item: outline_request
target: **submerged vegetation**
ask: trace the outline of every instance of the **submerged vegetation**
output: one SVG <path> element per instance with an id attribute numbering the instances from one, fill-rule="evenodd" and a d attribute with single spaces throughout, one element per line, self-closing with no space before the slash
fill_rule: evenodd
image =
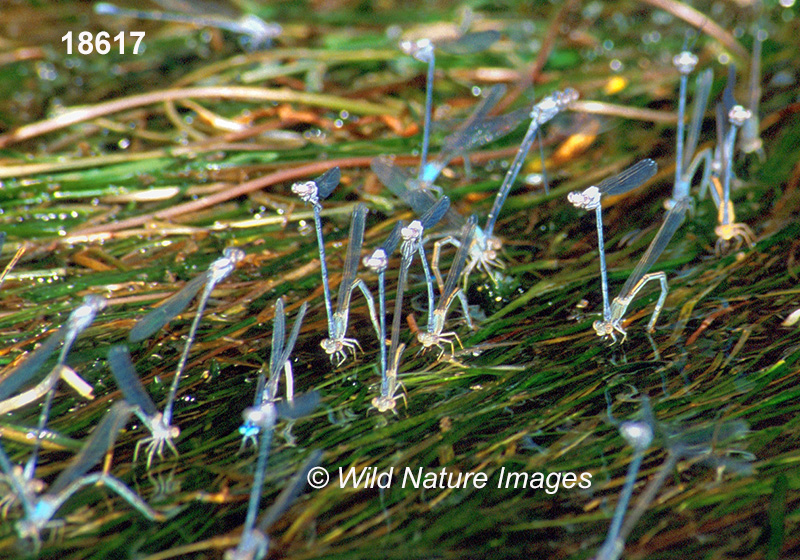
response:
<path id="1" fill-rule="evenodd" d="M 99 425 L 113 427 L 112 455 L 93 464 L 134 490 L 155 513 L 149 521 L 115 493 L 89 482 L 54 515 L 64 524 L 42 532 L 39 550 L 16 531 L 25 515 L 8 472 L 0 480 L 0 557 L 104 558 L 218 558 L 239 543 L 259 453 L 241 443 L 242 412 L 253 405 L 260 371 L 280 372 L 269 356 L 278 297 L 289 318 L 305 314 L 291 358 L 296 394 L 319 395 L 319 407 L 301 419 L 278 421 L 261 494 L 262 511 L 317 460 L 332 475 L 329 486 L 306 490 L 269 531 L 270 555 L 294 558 L 614 557 L 603 544 L 630 470 L 633 483 L 627 517 L 615 527 L 629 558 L 788 558 L 800 555 L 798 411 L 800 407 L 798 250 L 800 197 L 797 6 L 793 3 L 697 2 L 696 12 L 670 0 L 641 2 L 477 3 L 461 6 L 396 3 L 245 3 L 248 10 L 283 27 L 270 48 L 255 50 L 230 31 L 94 14 L 91 2 L 15 3 L 0 9 L 0 226 L 6 236 L 0 266 L 19 256 L 5 278 L 0 301 L 0 385 L 36 348 L 49 342 L 87 295 L 104 297 L 106 305 L 73 342 L 65 363 L 93 389 L 59 380 L 44 438 L 35 442 L 42 399 L 0 416 L 0 442 L 13 464 L 23 465 L 40 443 L 35 479 L 53 484 Z M 464 286 L 474 330 L 466 327 L 459 304 L 449 307 L 445 343 L 424 353 L 417 337 L 428 319 L 427 287 L 417 256 L 408 272 L 396 361 L 390 399 L 381 401 L 380 345 L 364 299 L 354 293 L 347 334 L 359 342 L 332 363 L 320 344 L 328 327 L 312 208 L 292 193 L 292 185 L 340 167 L 342 181 L 320 207 L 331 288 L 336 294 L 343 274 L 350 216 L 360 203 L 367 205 L 362 257 L 382 244 L 397 221 L 419 218 L 384 186 L 370 166 L 381 155 L 414 175 L 420 162 L 428 65 L 399 49 L 400 42 L 426 40 L 459 48 L 437 50 L 429 164 L 494 84 L 508 86 L 493 115 L 521 110 L 519 126 L 443 168 L 437 183 L 457 212 L 482 224 L 530 123 L 530 107 L 552 93 L 574 87 L 581 99 L 542 127 L 544 170 L 535 143 L 494 226 L 502 270 L 475 266 Z M 664 219 L 664 202 L 674 194 L 679 73 L 672 58 L 688 47 L 714 76 L 697 149 L 716 146 L 714 105 L 724 97 L 729 66 L 736 64 L 735 100 L 748 107 L 752 50 L 762 50 L 760 128 L 763 146 L 735 152 L 729 197 L 737 210 L 723 223 L 716 183 L 699 199 L 699 173 L 690 191 L 695 200 L 653 270 L 664 271 L 670 288 L 652 334 L 645 329 L 660 290 L 649 283 L 616 319 L 628 336 L 614 343 L 600 339 L 591 325 L 603 314 L 594 216 L 570 205 L 566 197 L 649 157 L 660 169 L 643 187 L 603 202 L 609 292 L 619 293 Z M 131 357 L 149 399 L 162 411 L 178 364 L 186 360 L 172 412 L 178 455 L 133 456 L 149 428 L 123 401 L 106 357 L 147 311 L 202 274 L 231 246 L 246 254 L 211 293 L 187 358 L 181 357 L 197 303 L 150 337 L 129 342 Z M 146 32 L 139 55 L 112 42 L 108 54 L 68 54 L 63 35 L 82 32 Z M 393 310 L 401 259 L 395 254 L 385 272 L 387 309 Z M 477 51 L 458 40 L 470 32 L 489 32 L 494 41 Z M 368 488 L 338 487 L 339 469 L 375 482 Z M 742 237 L 719 240 L 715 228 L 742 225 Z M 358 274 L 377 295 L 377 275 L 360 265 Z M 440 256 L 443 275 L 457 256 L 447 245 Z M 378 485 L 392 468 L 395 476 L 389 489 Z M 462 234 L 440 223 L 431 233 Z"/>

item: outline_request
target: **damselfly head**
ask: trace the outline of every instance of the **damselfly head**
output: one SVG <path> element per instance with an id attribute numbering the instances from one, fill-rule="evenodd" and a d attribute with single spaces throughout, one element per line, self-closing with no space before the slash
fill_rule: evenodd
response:
<path id="1" fill-rule="evenodd" d="M 423 233 L 423 226 L 419 220 L 413 220 L 408 226 L 401 229 L 401 235 L 404 241 L 414 241 L 420 239 Z"/>
<path id="2" fill-rule="evenodd" d="M 731 125 L 738 127 L 741 127 L 747 120 L 751 118 L 752 114 L 751 112 L 740 105 L 734 105 L 730 110 L 728 114 L 728 118 Z"/>
<path id="3" fill-rule="evenodd" d="M 575 191 L 568 193 L 568 201 L 577 208 L 588 210 L 592 210 L 598 207 L 600 203 L 600 194 L 599 190 L 596 186 L 592 186 L 581 192 Z"/>
<path id="4" fill-rule="evenodd" d="M 407 54 L 422 62 L 429 62 L 433 54 L 434 47 L 430 39 L 425 38 L 414 41 L 412 40 L 405 40 L 400 43 L 400 49 Z"/>
<path id="5" fill-rule="evenodd" d="M 698 62 L 698 57 L 690 52 L 688 51 L 683 51 L 673 58 L 673 64 L 682 75 L 687 75 L 693 71 Z"/>
<path id="6" fill-rule="evenodd" d="M 292 192 L 300 197 L 305 202 L 315 203 L 317 200 L 318 187 L 314 181 L 307 181 L 303 182 L 294 183 L 291 188 Z"/>
<path id="7" fill-rule="evenodd" d="M 376 272 L 380 272 L 386 269 L 388 265 L 388 259 L 385 251 L 381 248 L 379 248 L 370 255 L 363 258 L 362 263 L 363 261 L 364 266 Z"/>
<path id="8" fill-rule="evenodd" d="M 647 424 L 643 422 L 625 422 L 620 427 L 620 433 L 629 445 L 638 451 L 645 451 L 652 441 L 653 437 L 653 432 L 651 427 Z"/>

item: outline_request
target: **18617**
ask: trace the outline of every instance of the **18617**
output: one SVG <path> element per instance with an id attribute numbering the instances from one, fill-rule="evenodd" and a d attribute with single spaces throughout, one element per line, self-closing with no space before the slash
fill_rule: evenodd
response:
<path id="1" fill-rule="evenodd" d="M 88 31 L 83 31 L 77 34 L 77 53 L 84 55 L 88 55 L 95 52 L 102 55 L 109 53 L 112 48 L 116 48 L 115 44 L 119 44 L 119 53 L 124 55 L 124 46 L 125 32 L 122 31 L 112 37 L 107 31 L 100 31 L 96 35 Z M 136 39 L 133 49 L 133 54 L 139 54 L 140 45 L 145 36 L 145 32 L 130 31 L 128 33 L 131 37 Z M 73 32 L 69 31 L 62 38 L 62 42 L 66 42 L 68 55 L 73 54 L 74 43 Z"/>

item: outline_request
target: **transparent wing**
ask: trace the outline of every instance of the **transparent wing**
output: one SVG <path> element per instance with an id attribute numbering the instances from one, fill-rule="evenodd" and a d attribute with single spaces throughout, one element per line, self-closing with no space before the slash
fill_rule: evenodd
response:
<path id="1" fill-rule="evenodd" d="M 505 94 L 506 87 L 500 84 L 491 88 L 489 92 L 479 103 L 473 112 L 458 128 L 455 132 L 447 136 L 444 140 L 439 159 L 448 162 L 456 155 L 486 144 L 508 133 L 527 117 L 530 111 L 522 109 L 506 115 L 502 115 L 494 118 L 487 118 L 489 113 Z"/>
<path id="2" fill-rule="evenodd" d="M 408 188 L 415 180 L 406 169 L 396 166 L 389 158 L 379 157 L 372 160 L 371 167 L 382 183 L 394 194 L 411 207 L 418 216 L 422 216 L 437 202 L 437 198 L 428 190 Z M 464 218 L 451 207 L 444 216 L 449 228 L 460 232 L 465 222 Z"/>
<path id="3" fill-rule="evenodd" d="M 288 361 L 296 343 L 305 313 L 307 309 L 307 303 L 304 302 L 299 309 L 291 332 L 282 352 L 281 356 L 280 367 Z"/>
<path id="4" fill-rule="evenodd" d="M 499 40 L 501 32 L 494 30 L 481 31 L 467 33 L 456 39 L 440 43 L 436 45 L 440 50 L 449 54 L 458 55 L 472 54 L 481 52 L 486 50 Z"/>
<path id="5" fill-rule="evenodd" d="M 681 199 L 670 209 L 656 235 L 636 266 L 620 292 L 619 299 L 624 299 L 628 297 L 631 292 L 639 282 L 645 274 L 647 274 L 653 265 L 661 255 L 682 222 L 686 211 L 689 205 L 689 198 L 687 197 Z"/>
<path id="6" fill-rule="evenodd" d="M 425 192 L 426 196 L 416 196 L 411 193 L 418 193 L 418 190 L 409 188 L 409 186 L 415 180 L 409 171 L 394 164 L 390 158 L 384 157 L 377 157 L 371 161 L 371 168 L 383 185 L 412 208 L 419 217 L 426 212 L 435 202 L 435 197 L 429 193 Z"/>
<path id="7" fill-rule="evenodd" d="M 426 184 L 434 183 L 443 169 L 457 156 L 462 155 L 504 136 L 513 130 L 528 117 L 529 111 L 522 109 L 510 113 L 487 119 L 481 122 L 476 122 L 473 128 L 455 133 L 447 138 L 438 157 L 426 165 L 419 180 Z"/>
<path id="8" fill-rule="evenodd" d="M 451 203 L 447 196 L 443 196 L 421 216 L 420 221 L 424 230 L 426 231 L 437 224 L 447 212 Z"/>
<path id="9" fill-rule="evenodd" d="M 316 408 L 320 401 L 320 394 L 316 391 L 311 391 L 295 397 L 292 402 L 282 400 L 276 403 L 276 408 L 278 416 L 287 419 L 299 419 L 310 415 Z"/>
<path id="10" fill-rule="evenodd" d="M 398 220 L 390 233 L 380 247 L 384 252 L 388 260 L 396 249 L 401 239 L 401 229 L 405 227 L 405 223 Z"/>
<path id="11" fill-rule="evenodd" d="M 434 182 L 442 171 L 457 155 L 466 153 L 476 146 L 481 146 L 506 133 L 501 130 L 494 131 L 491 127 L 495 124 L 485 122 L 489 112 L 499 101 L 506 92 L 506 87 L 501 83 L 491 88 L 487 95 L 481 99 L 473 112 L 466 120 L 459 124 L 456 130 L 445 138 L 438 157 L 434 160 L 430 161 L 420 173 L 420 180 L 429 184 Z"/>
<path id="12" fill-rule="evenodd" d="M 363 241 L 363 236 L 367 211 L 367 207 L 363 204 L 358 204 L 353 212 L 352 216 L 348 242 L 348 246 L 344 266 L 344 270 L 340 286 L 339 295 L 337 303 L 337 312 L 342 312 L 349 307 L 353 284 L 355 280 Z"/>
<path id="13" fill-rule="evenodd" d="M 339 184 L 341 179 L 341 172 L 339 167 L 333 167 L 316 179 L 314 181 L 317 186 L 319 201 L 327 198 Z"/>
<path id="14" fill-rule="evenodd" d="M 153 0 L 165 9 L 188 14 L 194 14 L 200 16 L 220 16 L 234 19 L 239 17 L 243 14 L 230 3 L 213 0 L 192 0 L 191 2 L 186 0 Z"/>
<path id="15" fill-rule="evenodd" d="M 715 109 L 716 124 L 717 144 L 717 148 L 719 152 L 719 163 L 724 169 L 725 161 L 725 149 L 724 147 L 725 139 L 729 125 L 722 102 L 716 104 Z"/>
<path id="16" fill-rule="evenodd" d="M 18 390 L 21 387 L 32 379 L 58 347 L 61 343 L 69 329 L 66 324 L 46 339 L 36 350 L 31 353 L 20 363 L 12 370 L 5 375 L 0 383 L 0 401 L 4 400 L 14 395 Z"/>
<path id="17" fill-rule="evenodd" d="M 275 501 L 265 513 L 260 520 L 258 526 L 259 531 L 266 534 L 269 527 L 278 519 L 279 519 L 298 497 L 306 485 L 308 473 L 319 464 L 323 452 L 318 450 L 313 452 L 301 469 L 292 479 Z"/>
<path id="18" fill-rule="evenodd" d="M 490 89 L 486 95 L 482 97 L 470 116 L 462 123 L 458 126 L 458 130 L 446 138 L 443 143 L 445 147 L 451 144 L 456 144 L 462 147 L 465 143 L 464 138 L 468 136 L 471 130 L 475 129 L 476 125 L 484 121 L 487 117 L 489 113 L 505 94 L 508 88 L 503 84 L 497 84 Z"/>
<path id="19" fill-rule="evenodd" d="M 282 297 L 277 300 L 275 307 L 275 316 L 272 335 L 270 361 L 270 378 L 272 379 L 282 367 L 284 362 L 282 359 L 285 337 L 285 313 L 283 299 Z"/>
<path id="20" fill-rule="evenodd" d="M 127 422 L 134 409 L 131 405 L 125 402 L 116 402 L 96 427 L 83 448 L 73 459 L 68 467 L 61 473 L 50 487 L 47 493 L 57 495 L 75 481 L 83 476 L 95 465 L 100 461 L 105 454 L 113 446 L 119 432 Z"/>
<path id="21" fill-rule="evenodd" d="M 683 168 L 688 169 L 694 156 L 698 142 L 713 80 L 713 69 L 707 69 L 699 74 L 697 78 L 695 94 L 693 102 L 693 107 L 692 116 L 685 146 Z"/>
<path id="22" fill-rule="evenodd" d="M 185 309 L 207 281 L 210 272 L 206 271 L 191 280 L 178 292 L 170 297 L 159 306 L 149 312 L 133 326 L 128 337 L 130 342 L 138 342 L 149 337 L 162 328 L 171 320 Z"/>
<path id="23" fill-rule="evenodd" d="M 154 403 L 147 392 L 143 388 L 142 384 L 133 364 L 127 346 L 123 345 L 115 345 L 108 351 L 108 361 L 113 375 L 126 401 L 131 404 L 139 407 L 148 417 L 152 417 L 156 415 L 158 411 Z"/>
<path id="24" fill-rule="evenodd" d="M 656 174 L 657 170 L 657 164 L 651 159 L 645 159 L 638 162 L 614 176 L 606 179 L 602 181 L 596 186 L 602 195 L 616 195 L 625 193 L 639 186 Z"/>
<path id="25" fill-rule="evenodd" d="M 0 469 L 5 477 L 5 481 L 10 489 L 22 503 L 25 513 L 29 518 L 33 516 L 35 511 L 35 506 L 31 501 L 25 487 L 24 487 L 18 476 L 14 476 L 14 466 L 0 443 Z"/>
<path id="26" fill-rule="evenodd" d="M 679 446 L 683 449 L 684 456 L 690 456 L 710 452 L 713 443 L 724 444 L 729 440 L 738 439 L 746 435 L 750 429 L 746 421 L 738 420 L 731 420 L 717 423 L 705 423 L 676 430 L 667 428 L 667 446 L 671 448 Z"/>
<path id="27" fill-rule="evenodd" d="M 449 303 L 455 295 L 459 288 L 459 282 L 466 260 L 475 231 L 477 219 L 473 214 L 468 220 L 463 234 L 460 240 L 460 244 L 447 276 L 443 290 L 438 304 L 436 309 L 445 310 L 449 307 Z"/>
<path id="28" fill-rule="evenodd" d="M 736 79 L 736 70 L 735 66 L 732 62 L 729 66 L 729 73 L 725 88 L 723 92 L 722 100 L 726 117 L 728 113 L 736 103 L 734 96 L 734 91 Z"/>
<path id="29" fill-rule="evenodd" d="M 238 31 L 239 27 L 234 20 L 229 19 L 219 15 L 207 14 L 203 16 L 186 13 L 172 12 L 150 11 L 121 8 L 115 5 L 104 2 L 99 2 L 94 5 L 94 12 L 101 15 L 108 15 L 158 21 L 165 21 L 190 24 L 200 26 L 205 26 Z"/>
<path id="30" fill-rule="evenodd" d="M 511 132 L 529 117 L 530 111 L 527 109 L 521 108 L 506 114 L 500 115 L 475 122 L 470 129 L 465 131 L 464 137 L 461 141 L 459 148 L 453 155 L 466 152 L 485 145 Z"/>
<path id="31" fill-rule="evenodd" d="M 266 377 L 264 369 L 264 365 L 260 369 L 259 374 L 257 379 L 257 383 L 254 402 L 254 406 L 257 407 L 264 403 L 266 396 L 264 392 L 266 384 Z"/>

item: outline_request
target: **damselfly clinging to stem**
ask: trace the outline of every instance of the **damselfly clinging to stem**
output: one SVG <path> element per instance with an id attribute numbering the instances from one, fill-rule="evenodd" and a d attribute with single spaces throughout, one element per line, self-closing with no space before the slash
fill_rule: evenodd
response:
<path id="1" fill-rule="evenodd" d="M 466 298 L 459 284 L 471 243 L 471 239 L 476 229 L 476 218 L 472 215 L 468 220 L 461 238 L 459 240 L 458 249 L 441 292 L 438 302 L 433 312 L 429 314 L 426 331 L 421 331 L 416 335 L 424 350 L 434 345 L 440 349 L 440 354 L 444 351 L 442 343 L 448 343 L 453 354 L 453 338 L 461 344 L 455 331 L 443 332 L 448 310 L 456 298 L 460 301 L 465 318 L 469 327 L 472 328 L 472 324 Z"/>
<path id="2" fill-rule="evenodd" d="M 666 276 L 664 272 L 648 273 L 663 252 L 680 225 L 691 202 L 687 197 L 676 202 L 668 212 L 658 232 L 629 277 L 619 294 L 610 304 L 609 319 L 604 318 L 594 322 L 593 327 L 597 335 L 604 338 L 609 336 L 616 342 L 615 331 L 622 334 L 624 342 L 627 335 L 626 331 L 622 326 L 622 321 L 629 305 L 638 292 L 651 280 L 659 280 L 661 288 L 661 292 L 646 330 L 652 332 L 665 301 L 668 291 Z"/>
<path id="3" fill-rule="evenodd" d="M 148 456 L 147 463 L 149 467 L 155 454 L 163 458 L 163 448 L 165 444 L 177 455 L 177 451 L 171 440 L 179 434 L 177 427 L 172 426 L 173 405 L 176 397 L 180 379 L 188 359 L 190 349 L 207 303 L 216 285 L 228 276 L 245 257 L 244 251 L 238 248 L 228 247 L 223 251 L 223 256 L 214 261 L 206 271 L 190 281 L 179 291 L 139 320 L 130 331 L 128 339 L 133 343 L 144 340 L 162 328 L 173 318 L 183 311 L 195 297 L 202 287 L 197 309 L 193 320 L 171 384 L 169 393 L 163 412 L 156 415 L 146 414 L 150 419 L 148 426 L 152 433 L 147 449 Z"/>
<path id="4" fill-rule="evenodd" d="M 286 402 L 288 406 L 294 406 L 294 377 L 290 357 L 298 337 L 303 318 L 307 309 L 307 303 L 303 303 L 297 313 L 294 324 L 288 338 L 286 336 L 284 303 L 283 298 L 279 298 L 276 303 L 269 366 L 269 377 L 265 376 L 263 372 L 259 374 L 254 405 L 255 409 L 262 406 L 269 401 L 274 401 L 278 391 L 278 384 L 281 371 L 284 371 Z M 252 441 L 257 447 L 257 436 L 260 431 L 259 425 L 251 422 L 245 422 L 239 429 L 242 439 L 241 449 L 245 446 L 247 441 Z"/>
<path id="5" fill-rule="evenodd" d="M 80 489 L 86 486 L 101 484 L 115 492 L 150 520 L 163 520 L 164 516 L 153 510 L 132 490 L 121 481 L 105 472 L 86 474 L 113 446 L 118 433 L 124 426 L 130 416 L 133 407 L 125 402 L 118 402 L 113 404 L 108 412 L 95 428 L 81 450 L 45 491 L 34 477 L 34 471 L 29 472 L 12 464 L 1 443 L 0 446 L 0 466 L 4 481 L 10 488 L 16 500 L 22 505 L 24 517 L 16 523 L 16 529 L 21 538 L 32 538 L 37 551 L 40 545 L 40 534 L 46 527 L 62 525 L 52 519 L 67 500 Z M 35 463 L 35 459 L 27 463 Z M 35 447 L 33 453 L 38 453 Z"/>
<path id="6" fill-rule="evenodd" d="M 715 247 L 716 255 L 723 253 L 735 239 L 735 249 L 738 249 L 744 241 L 750 248 L 754 245 L 755 236 L 747 224 L 736 222 L 733 203 L 730 197 L 731 184 L 733 179 L 733 163 L 737 131 L 748 123 L 752 115 L 750 111 L 736 103 L 733 92 L 735 81 L 735 68 L 731 65 L 728 81 L 724 91 L 722 102 L 717 104 L 716 110 L 717 118 L 717 149 L 715 158 L 717 162 L 710 181 L 712 198 L 717 208 L 717 218 L 718 224 L 714 230 L 718 238 Z"/>
<path id="7" fill-rule="evenodd" d="M 389 259 L 399 244 L 401 237 L 401 230 L 407 226 L 403 220 L 396 222 L 388 237 L 373 253 L 363 258 L 364 265 L 378 274 L 379 290 L 379 308 L 378 312 L 380 335 L 379 333 L 382 385 L 387 384 L 386 326 L 385 276 L 389 263 Z"/>
<path id="8" fill-rule="evenodd" d="M 500 239 L 492 235 L 500 211 L 524 162 L 526 156 L 541 126 L 551 120 L 579 97 L 577 91 L 568 88 L 562 92 L 555 92 L 534 105 L 529 114 L 531 121 L 521 145 L 499 188 L 483 229 L 476 227 L 469 250 L 469 258 L 463 278 L 465 287 L 470 273 L 476 266 L 480 266 L 490 277 L 494 283 L 498 282 L 491 270 L 504 267 L 497 257 L 502 244 Z M 390 158 L 380 157 L 372 160 L 371 168 L 386 187 L 412 207 L 420 217 L 438 200 L 428 189 L 422 188 L 419 180 L 412 177 L 406 170 L 395 165 Z M 458 239 L 452 235 L 435 242 L 432 260 L 433 271 L 440 286 L 444 283 L 438 267 L 439 257 L 442 245 L 447 244 L 458 245 Z M 451 208 L 443 217 L 455 232 L 462 232 L 466 220 Z"/>
<path id="9" fill-rule="evenodd" d="M 679 99 L 678 124 L 676 138 L 676 161 L 675 176 L 672 196 L 665 204 L 668 210 L 677 201 L 690 195 L 691 183 L 699 167 L 703 166 L 700 188 L 702 192 L 709 184 L 712 165 L 712 155 L 709 149 L 702 150 L 695 155 L 713 79 L 713 71 L 708 69 L 700 73 L 697 78 L 691 119 L 688 134 L 685 135 L 684 122 L 688 76 L 693 70 L 698 60 L 697 56 L 685 49 L 673 58 L 673 63 L 681 75 Z"/>
<path id="10" fill-rule="evenodd" d="M 55 394 L 58 379 L 62 377 L 68 354 L 77 337 L 92 323 L 98 312 L 105 308 L 107 303 L 105 298 L 93 294 L 84 297 L 83 303 L 71 312 L 65 324 L 57 331 L 48 337 L 42 345 L 30 354 L 0 381 L 0 401 L 4 401 L 17 393 L 18 389 L 30 380 L 44 365 L 60 344 L 62 345 L 57 362 L 40 385 L 46 397 L 38 418 L 34 448 L 25 470 L 26 476 L 30 478 L 35 469 L 41 437 L 49 418 L 49 414 Z"/>
<path id="11" fill-rule="evenodd" d="M 427 159 L 429 150 L 435 64 L 435 49 L 439 48 L 452 54 L 465 54 L 479 52 L 486 49 L 499 39 L 499 32 L 490 30 L 481 32 L 467 33 L 451 41 L 434 42 L 427 38 L 415 40 L 405 40 L 400 43 L 401 50 L 415 59 L 428 65 L 426 80 L 426 96 L 424 113 L 423 136 L 418 179 L 422 180 L 424 175 L 430 172 L 427 168 Z"/>
<path id="12" fill-rule="evenodd" d="M 355 355 L 355 349 L 360 346 L 355 338 L 346 338 L 352 292 L 357 288 L 362 292 L 367 304 L 371 320 L 377 336 L 380 337 L 380 329 L 375 311 L 373 298 L 371 293 L 363 280 L 356 277 L 363 239 L 367 207 L 363 204 L 358 204 L 354 210 L 352 216 L 343 273 L 338 296 L 336 311 L 329 314 L 328 327 L 328 338 L 322 340 L 320 346 L 331 356 L 331 360 L 337 359 L 337 365 L 341 365 L 346 358 L 346 350 L 350 350 Z M 326 301 L 326 305 L 330 308 L 331 304 Z"/>
<path id="13" fill-rule="evenodd" d="M 646 159 L 638 162 L 620 173 L 586 189 L 581 192 L 575 191 L 568 194 L 568 201 L 576 207 L 588 210 L 595 210 L 598 241 L 598 250 L 600 262 L 601 284 L 603 304 L 603 321 L 608 323 L 611 319 L 611 315 L 608 290 L 607 271 L 604 246 L 604 236 L 602 216 L 602 197 L 607 196 L 620 195 L 635 189 L 654 176 L 657 171 L 657 165 L 652 159 Z"/>

